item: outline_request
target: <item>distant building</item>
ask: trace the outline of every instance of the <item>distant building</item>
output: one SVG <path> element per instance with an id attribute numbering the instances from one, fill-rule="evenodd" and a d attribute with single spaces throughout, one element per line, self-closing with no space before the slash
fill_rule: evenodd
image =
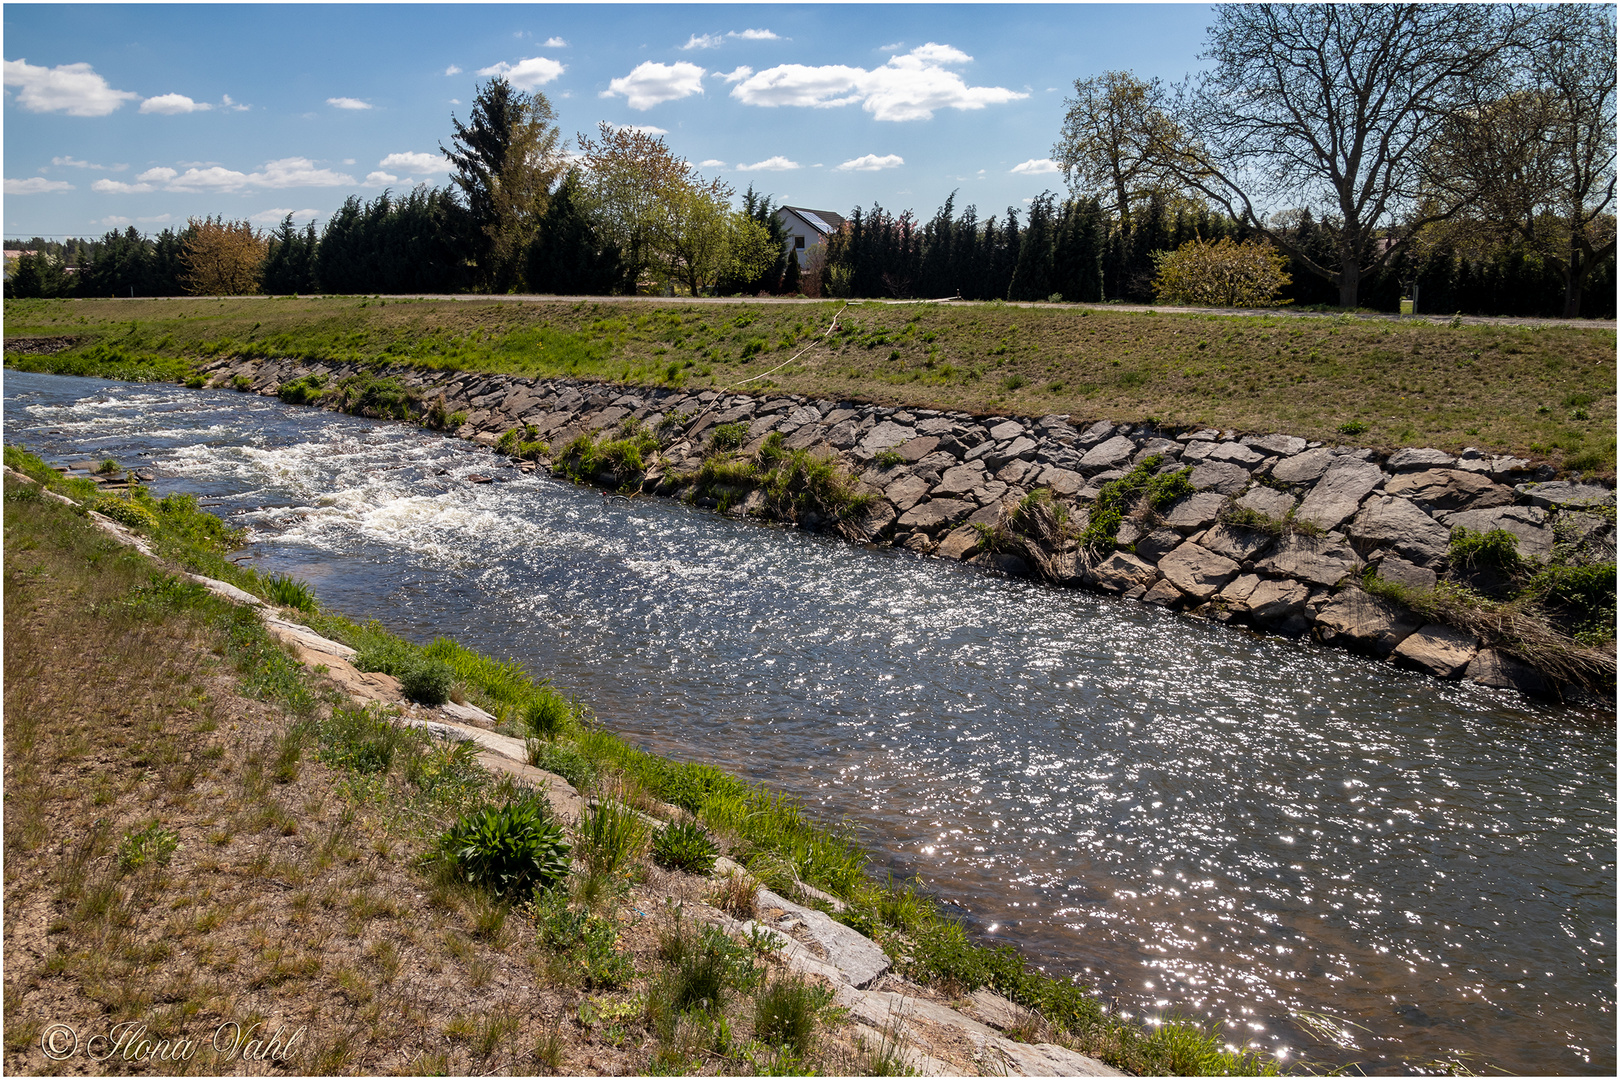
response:
<path id="1" fill-rule="evenodd" d="M 4 249 L 4 277 L 9 279 L 14 271 L 17 261 L 24 256 L 30 256 L 36 254 L 34 250 L 14 249 Z"/>
<path id="2" fill-rule="evenodd" d="M 795 253 L 801 267 L 805 265 L 811 249 L 825 243 L 829 236 L 840 229 L 844 223 L 844 218 L 839 214 L 829 211 L 789 206 L 783 206 L 775 214 L 789 237 L 788 245 Z"/>

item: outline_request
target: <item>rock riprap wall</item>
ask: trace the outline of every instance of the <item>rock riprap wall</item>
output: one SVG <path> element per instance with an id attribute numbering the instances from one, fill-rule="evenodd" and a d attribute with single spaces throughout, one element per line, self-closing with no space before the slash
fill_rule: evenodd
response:
<path id="1" fill-rule="evenodd" d="M 1555 479 L 1552 470 L 1511 456 L 1405 448 L 1385 458 L 1369 449 L 1330 446 L 1283 434 L 1245 435 L 1211 429 L 1179 431 L 1051 415 L 1036 419 L 670 388 L 628 388 L 561 379 L 271 360 L 218 361 L 207 369 L 210 385 L 274 394 L 294 379 L 320 384 L 312 400 L 338 408 L 343 379 L 392 380 L 407 391 L 411 416 L 453 417 L 455 434 L 487 445 L 521 446 L 531 460 L 512 459 L 524 471 L 549 464 L 582 435 L 605 443 L 637 430 L 652 452 L 581 477 L 612 489 L 653 491 L 740 514 L 792 519 L 809 528 L 833 526 L 852 538 L 1102 591 L 1215 619 L 1351 648 L 1434 674 L 1534 692 L 1556 689 L 1544 674 L 1467 632 L 1416 617 L 1406 607 L 1362 589 L 1366 575 L 1425 591 L 1450 576 L 1452 530 L 1506 531 L 1529 560 L 1611 564 L 1615 557 L 1615 492 L 1607 486 Z M 780 458 L 796 451 L 836 464 L 848 499 L 842 509 L 812 500 L 784 504 L 739 470 L 702 472 L 705 461 L 755 463 L 764 449 Z M 1124 488 L 1125 511 L 1114 526 L 1106 514 Z"/>

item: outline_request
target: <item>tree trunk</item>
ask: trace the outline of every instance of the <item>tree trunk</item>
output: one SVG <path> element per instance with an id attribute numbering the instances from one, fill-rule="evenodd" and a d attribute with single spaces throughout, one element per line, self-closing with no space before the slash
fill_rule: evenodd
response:
<path id="1" fill-rule="evenodd" d="M 1339 304 L 1341 308 L 1352 309 L 1357 306 L 1360 280 L 1360 270 L 1359 259 L 1351 255 L 1347 254 L 1341 258 L 1341 267 L 1337 283 L 1339 287 Z"/>
<path id="2" fill-rule="evenodd" d="M 1582 287 L 1585 275 L 1580 272 L 1579 267 L 1580 254 L 1572 243 L 1570 253 L 1565 262 L 1565 292 L 1563 318 L 1579 318 Z"/>

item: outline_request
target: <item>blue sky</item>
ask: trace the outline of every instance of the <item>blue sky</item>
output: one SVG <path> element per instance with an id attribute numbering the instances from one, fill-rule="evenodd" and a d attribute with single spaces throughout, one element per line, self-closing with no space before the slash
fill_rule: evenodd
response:
<path id="1" fill-rule="evenodd" d="M 550 98 L 568 140 L 602 122 L 659 129 L 672 150 L 741 191 L 750 184 L 783 202 L 846 213 L 856 204 L 931 214 L 953 189 L 985 217 L 1063 183 L 1048 160 L 1074 80 L 1116 68 L 1175 81 L 1197 68 L 1210 8 L 1202 5 L 482 5 L 56 5 L 8 3 L 4 8 L 4 232 L 7 237 L 96 235 L 130 223 L 151 234 L 191 217 L 218 214 L 271 226 L 286 212 L 321 221 L 347 197 L 446 181 L 438 145 L 449 140 L 451 113 L 465 119 L 478 85 L 494 72 Z"/>

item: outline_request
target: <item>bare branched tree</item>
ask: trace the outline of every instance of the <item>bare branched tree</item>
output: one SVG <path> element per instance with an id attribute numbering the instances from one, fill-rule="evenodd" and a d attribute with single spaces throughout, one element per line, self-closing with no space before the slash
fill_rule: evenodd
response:
<path id="1" fill-rule="evenodd" d="M 1511 6 L 1358 4 L 1226 5 L 1217 10 L 1205 58 L 1214 63 L 1210 72 L 1181 86 L 1169 110 L 1176 142 L 1155 146 L 1148 157 L 1184 185 L 1239 218 L 1338 288 L 1341 306 L 1355 307 L 1362 277 L 1380 267 L 1425 223 L 1446 219 L 1467 205 L 1467 197 L 1439 198 L 1425 187 L 1426 161 L 1449 120 L 1498 95 L 1507 51 L 1525 39 L 1529 10 Z M 1337 261 L 1324 265 L 1267 222 L 1270 211 L 1307 206 L 1337 228 Z"/>

